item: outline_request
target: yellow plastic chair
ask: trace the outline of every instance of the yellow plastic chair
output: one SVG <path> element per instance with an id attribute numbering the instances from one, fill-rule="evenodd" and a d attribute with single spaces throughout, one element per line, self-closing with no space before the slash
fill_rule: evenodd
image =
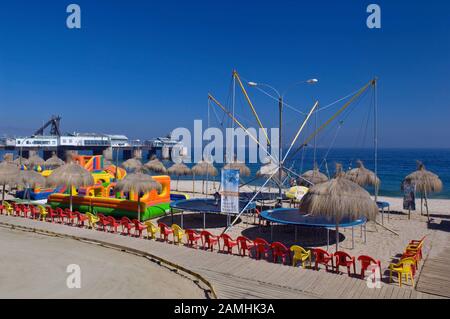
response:
<path id="1" fill-rule="evenodd" d="M 311 252 L 310 250 L 306 250 L 302 247 L 297 245 L 294 245 L 290 247 L 290 249 L 293 253 L 293 266 L 295 267 L 298 261 L 299 263 L 299 260 L 302 264 L 302 267 L 305 268 L 305 262 L 309 260 L 309 265 L 311 268 Z"/>
<path id="2" fill-rule="evenodd" d="M 88 212 L 85 214 L 88 218 L 88 223 L 90 228 L 95 229 L 96 227 L 96 225 L 100 219 L 100 218 L 93 214 L 89 212 Z"/>
<path id="3" fill-rule="evenodd" d="M 13 206 L 9 203 L 5 201 L 4 203 L 4 207 L 6 212 L 6 215 L 12 215 L 14 210 Z"/>
<path id="4" fill-rule="evenodd" d="M 40 214 L 39 218 L 41 218 L 43 222 L 44 221 L 46 220 L 46 215 L 47 217 L 48 212 L 44 206 L 40 205 L 37 206 Z"/>
<path id="5" fill-rule="evenodd" d="M 171 229 L 172 227 L 173 233 L 173 240 L 174 244 L 178 244 L 182 243 L 182 239 L 184 235 L 184 231 L 180 226 L 176 224 L 172 224 Z"/>
<path id="6" fill-rule="evenodd" d="M 414 286 L 413 270 L 415 266 L 416 262 L 413 258 L 406 258 L 401 260 L 400 261 L 400 262 L 396 264 L 391 264 L 389 265 L 390 275 L 390 282 L 392 282 L 392 275 L 394 272 L 397 273 L 400 288 L 402 285 L 402 280 L 404 275 L 408 284 L 409 282 L 409 278 L 411 278 L 412 286 Z"/>
<path id="7" fill-rule="evenodd" d="M 158 227 L 152 223 L 152 222 L 148 220 L 143 223 L 147 226 L 147 239 L 151 238 L 152 239 L 156 239 L 156 235 L 158 231 Z"/>

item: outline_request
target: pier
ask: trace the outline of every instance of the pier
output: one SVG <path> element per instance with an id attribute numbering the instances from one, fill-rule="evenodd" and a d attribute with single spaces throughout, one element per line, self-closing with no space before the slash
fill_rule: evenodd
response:
<path id="1" fill-rule="evenodd" d="M 86 152 L 95 155 L 104 155 L 107 159 L 111 160 L 118 156 L 125 160 L 134 157 L 145 158 L 150 158 L 154 155 L 160 158 L 166 159 L 170 159 L 172 151 L 174 147 L 182 148 L 182 144 L 178 140 L 173 140 L 168 137 L 160 137 L 151 139 L 139 140 L 130 140 L 127 136 L 119 134 L 79 133 L 70 133 L 62 134 L 60 126 L 61 116 L 52 116 L 50 120 L 37 130 L 32 135 L 25 137 L 0 137 L 0 150 L 7 152 L 14 152 L 24 157 L 28 157 L 32 154 L 41 153 L 44 160 L 50 158 L 54 152 L 61 158 L 65 159 L 68 153 Z M 48 130 L 47 134 L 44 133 Z"/>

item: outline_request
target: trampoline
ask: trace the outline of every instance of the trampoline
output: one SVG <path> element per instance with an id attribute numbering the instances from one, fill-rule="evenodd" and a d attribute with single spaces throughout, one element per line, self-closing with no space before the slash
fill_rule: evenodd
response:
<path id="1" fill-rule="evenodd" d="M 184 211 L 187 211 L 201 213 L 203 214 L 203 222 L 204 230 L 206 227 L 206 214 L 222 214 L 221 209 L 221 199 L 218 200 L 210 198 L 194 198 L 196 199 L 181 200 L 173 202 L 170 204 L 172 219 L 173 217 L 174 210 L 181 211 L 181 226 L 183 229 L 183 215 Z M 230 223 L 230 215 L 237 215 L 245 209 L 245 211 L 249 211 L 256 208 L 256 204 L 253 202 L 248 205 L 249 201 L 240 199 L 239 204 L 239 212 L 227 214 L 227 227 Z"/>
<path id="2" fill-rule="evenodd" d="M 336 220 L 325 218 L 302 213 L 298 209 L 290 208 L 279 208 L 261 212 L 260 218 L 271 222 L 271 239 L 273 239 L 273 223 L 295 226 L 295 238 L 297 241 L 297 226 L 310 227 L 319 227 L 327 229 L 327 247 L 329 244 L 329 229 L 336 229 Z M 352 227 L 352 249 L 354 246 L 354 226 L 361 226 L 361 238 L 362 236 L 364 227 L 364 242 L 366 242 L 366 230 L 365 226 L 367 221 L 366 217 L 354 220 L 348 218 L 344 218 L 339 223 L 339 227 L 346 228 Z"/>
<path id="3" fill-rule="evenodd" d="M 259 192 L 253 200 L 256 201 L 262 201 L 260 202 L 269 201 L 274 201 L 278 199 L 278 193 L 263 192 Z M 254 197 L 256 193 L 254 192 L 240 192 L 239 195 L 240 199 L 249 201 L 250 200 Z M 286 200 L 288 199 L 284 193 L 282 195 L 282 200 Z"/>

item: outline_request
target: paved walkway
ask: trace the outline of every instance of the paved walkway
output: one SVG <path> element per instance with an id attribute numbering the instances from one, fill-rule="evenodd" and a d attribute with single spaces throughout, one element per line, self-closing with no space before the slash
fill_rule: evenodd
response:
<path id="1" fill-rule="evenodd" d="M 437 296 L 416 291 L 411 286 L 405 286 L 401 288 L 394 284 L 388 284 L 382 283 L 380 289 L 371 289 L 367 287 L 365 280 L 349 277 L 345 274 L 328 273 L 324 270 L 316 271 L 255 260 L 245 257 L 233 256 L 164 243 L 152 240 L 146 240 L 75 227 L 1 215 L 0 224 L 7 225 L 14 225 L 41 230 L 94 241 L 109 245 L 120 246 L 126 249 L 144 252 L 156 256 L 190 270 L 206 278 L 214 288 L 218 298 L 233 298 L 237 299 L 256 298 L 274 299 L 279 298 L 421 298 L 433 298 Z"/>

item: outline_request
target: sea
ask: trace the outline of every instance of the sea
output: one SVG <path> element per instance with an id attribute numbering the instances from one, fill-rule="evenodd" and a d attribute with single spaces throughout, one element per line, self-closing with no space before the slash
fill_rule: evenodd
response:
<path id="1" fill-rule="evenodd" d="M 416 170 L 418 160 L 425 164 L 426 169 L 431 171 L 440 177 L 444 186 L 442 192 L 434 194 L 430 194 L 430 198 L 450 199 L 450 149 L 424 149 L 382 148 L 378 150 L 378 175 L 381 181 L 379 192 L 381 196 L 399 197 L 403 196 L 400 188 L 401 183 L 405 176 Z M 357 167 L 357 160 L 362 160 L 366 168 L 374 170 L 374 149 L 335 148 L 330 150 L 317 148 L 315 156 L 313 149 L 303 153 L 300 152 L 290 160 L 285 163 L 285 166 L 296 172 L 302 172 L 314 168 L 314 161 L 320 167 L 320 171 L 325 174 L 330 176 L 334 175 L 336 163 L 341 163 L 345 170 Z M 251 176 L 242 178 L 243 182 L 252 185 L 261 185 L 265 181 L 263 178 L 255 179 L 256 173 L 262 164 L 246 163 L 251 171 Z M 173 164 L 168 161 L 163 161 L 167 168 Z M 214 164 L 220 170 L 224 164 Z M 367 190 L 373 194 L 373 189 L 369 187 Z M 189 179 L 189 177 L 181 177 L 180 180 L 185 179 Z M 123 162 L 122 158 L 119 158 L 119 162 Z M 214 178 L 219 181 L 219 176 Z M 3 158 L 3 150 L 0 154 Z M 188 164 L 189 167 L 195 164 Z M 146 158 L 146 154 L 142 155 Z"/>

